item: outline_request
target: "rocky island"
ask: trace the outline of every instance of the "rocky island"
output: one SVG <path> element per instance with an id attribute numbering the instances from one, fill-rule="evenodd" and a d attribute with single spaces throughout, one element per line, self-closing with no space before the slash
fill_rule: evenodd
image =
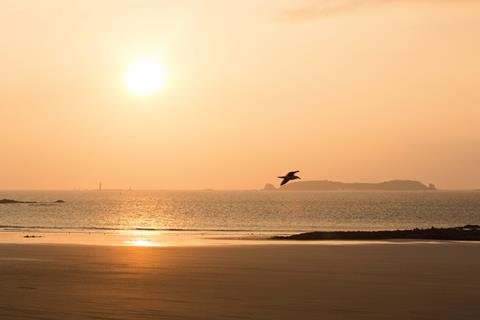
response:
<path id="1" fill-rule="evenodd" d="M 437 190 L 433 184 L 426 185 L 421 182 L 412 180 L 394 180 L 376 183 L 348 183 L 325 180 L 320 180 L 316 181 L 302 181 L 289 183 L 275 190 L 284 191 L 376 191 L 374 190 L 383 191 L 426 191 Z M 267 184 L 263 190 L 274 190 L 273 185 Z"/>
<path id="2" fill-rule="evenodd" d="M 29 201 L 23 201 L 11 199 L 0 199 L 0 204 L 42 204 L 61 203 L 65 203 L 65 201 L 63 200 L 58 200 L 51 202 L 47 202 Z"/>

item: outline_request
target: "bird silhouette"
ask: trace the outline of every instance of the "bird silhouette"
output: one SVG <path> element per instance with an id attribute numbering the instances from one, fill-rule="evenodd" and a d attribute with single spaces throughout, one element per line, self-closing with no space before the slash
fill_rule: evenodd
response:
<path id="1" fill-rule="evenodd" d="M 298 171 L 293 171 L 288 173 L 288 174 L 284 176 L 280 176 L 277 178 L 283 179 L 281 183 L 281 187 L 282 186 L 292 180 L 298 179 L 302 179 L 300 177 L 296 176 L 296 173 L 300 172 L 297 170 Z"/>

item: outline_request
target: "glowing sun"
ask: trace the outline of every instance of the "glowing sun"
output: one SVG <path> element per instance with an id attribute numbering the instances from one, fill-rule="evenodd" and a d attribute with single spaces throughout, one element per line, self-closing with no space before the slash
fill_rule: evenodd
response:
<path id="1" fill-rule="evenodd" d="M 129 66 L 126 72 L 124 80 L 126 86 L 130 92 L 140 96 L 147 96 L 152 94 L 159 90 L 165 84 L 166 76 L 163 66 L 154 60 L 148 59 L 142 59 L 136 61 Z"/>

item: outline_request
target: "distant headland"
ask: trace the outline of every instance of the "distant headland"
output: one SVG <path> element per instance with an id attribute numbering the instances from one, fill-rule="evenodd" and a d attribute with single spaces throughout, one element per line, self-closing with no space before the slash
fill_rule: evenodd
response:
<path id="1" fill-rule="evenodd" d="M 290 183 L 276 189 L 272 184 L 265 184 L 264 190 L 293 191 L 372 191 L 376 190 L 383 191 L 424 191 L 437 190 L 434 184 L 427 185 L 421 182 L 412 180 L 394 180 L 376 183 L 348 183 L 325 180 L 319 180 L 317 181 L 303 181 Z"/>

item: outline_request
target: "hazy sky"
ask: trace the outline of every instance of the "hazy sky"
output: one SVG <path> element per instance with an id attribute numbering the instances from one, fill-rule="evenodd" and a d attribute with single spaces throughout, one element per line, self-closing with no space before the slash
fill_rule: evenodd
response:
<path id="1" fill-rule="evenodd" d="M 291 170 L 299 170 L 304 180 L 323 179 L 347 181 L 377 181 L 399 178 L 435 183 L 441 188 L 480 188 L 480 1 L 411 0 L 331 1 L 312 0 L 214 1 L 79 0 L 37 1 L 0 0 L 0 104 L 1 126 L 0 189 L 61 189 L 94 188 L 101 179 L 105 187 L 162 188 L 184 189 L 199 188 L 260 188 L 267 182 L 280 182 L 275 177 Z M 167 71 L 166 86 L 154 95 L 143 97 L 135 96 L 125 88 L 123 77 L 128 66 L 140 55 L 158 59 Z"/>

